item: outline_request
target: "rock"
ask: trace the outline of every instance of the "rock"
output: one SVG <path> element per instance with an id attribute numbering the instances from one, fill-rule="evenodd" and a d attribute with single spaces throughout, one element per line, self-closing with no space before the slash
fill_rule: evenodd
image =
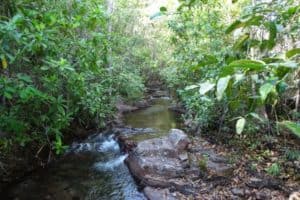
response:
<path id="1" fill-rule="evenodd" d="M 129 154 L 126 160 L 129 169 L 134 177 L 139 181 L 140 185 L 146 187 L 145 191 L 146 195 L 149 199 L 169 199 L 168 191 L 176 191 L 183 195 L 196 195 L 200 188 L 195 183 L 203 174 L 210 175 L 207 177 L 217 177 L 217 180 L 228 180 L 226 179 L 233 171 L 233 167 L 225 162 L 227 161 L 224 157 L 220 156 L 211 149 L 207 149 L 203 145 L 199 151 L 192 153 L 188 151 L 191 145 L 190 139 L 182 130 L 176 129 L 171 129 L 168 135 L 160 138 L 149 139 L 142 141 L 137 141 L 135 146 Z M 206 171 L 204 172 L 199 166 L 199 159 L 205 159 Z M 152 188 L 167 188 L 165 189 L 154 189 Z M 239 191 L 235 191 L 237 194 L 238 197 Z"/>
<path id="2" fill-rule="evenodd" d="M 207 170 L 212 174 L 210 175 L 221 177 L 228 177 L 232 175 L 233 173 L 234 168 L 230 165 L 225 162 L 219 163 L 221 162 L 215 162 L 211 160 L 208 160 L 207 163 Z"/>
<path id="3" fill-rule="evenodd" d="M 129 137 L 123 136 L 122 135 L 118 137 L 118 141 L 120 145 L 122 151 L 127 153 L 131 151 L 132 149 L 136 147 L 136 142 L 129 139 L 127 138 Z"/>
<path id="4" fill-rule="evenodd" d="M 245 194 L 243 189 L 239 188 L 234 188 L 231 190 L 232 194 L 233 194 L 237 196 L 244 196 L 244 194 Z"/>
<path id="5" fill-rule="evenodd" d="M 168 137 L 169 141 L 174 145 L 174 147 L 180 151 L 185 150 L 187 147 L 189 143 L 190 145 L 190 141 L 188 137 L 182 130 L 176 129 L 171 129 L 171 130 Z"/>
<path id="6" fill-rule="evenodd" d="M 150 200 L 175 200 L 177 199 L 175 194 L 171 194 L 169 190 L 170 189 L 157 189 L 150 187 L 145 187 L 144 189 L 144 193 L 146 197 Z"/>
<path id="7" fill-rule="evenodd" d="M 247 184 L 246 182 L 247 186 L 254 188 L 260 188 L 264 186 L 264 181 L 261 179 L 255 177 L 251 177 L 248 182 Z"/>
<path id="8" fill-rule="evenodd" d="M 267 190 L 262 190 L 257 192 L 256 193 L 256 199 L 260 200 L 264 200 L 269 198 L 270 196 L 270 192 Z"/>
<path id="9" fill-rule="evenodd" d="M 193 148 L 192 151 L 193 153 L 189 153 L 189 161 L 191 166 L 195 167 L 199 167 L 212 177 L 228 177 L 232 175 L 234 170 L 233 166 L 229 164 L 228 163 L 226 159 L 222 156 L 218 155 L 214 150 L 210 149 L 198 148 L 195 154 L 195 152 Z"/>
<path id="10" fill-rule="evenodd" d="M 140 100 L 142 101 L 135 102 L 134 105 L 135 107 L 140 108 L 146 108 L 150 106 L 149 102 L 145 100 Z"/>
<path id="11" fill-rule="evenodd" d="M 116 106 L 117 110 L 121 113 L 125 113 L 134 111 L 138 109 L 138 107 L 133 106 L 125 104 L 123 101 L 118 101 L 116 104 Z"/>
<path id="12" fill-rule="evenodd" d="M 153 92 L 152 95 L 154 98 L 166 97 L 169 96 L 167 91 L 157 90 Z"/>
<path id="13" fill-rule="evenodd" d="M 136 148 L 129 155 L 126 161 L 130 170 L 135 177 L 140 180 L 142 185 L 156 187 L 174 187 L 180 190 L 185 191 L 189 184 L 177 179 L 184 175 L 184 170 L 185 166 L 182 162 L 182 159 L 186 159 L 186 148 L 190 142 L 188 137 L 183 131 L 176 129 L 171 129 L 169 135 L 164 137 L 160 138 L 149 139 L 144 141 L 138 142 Z"/>
<path id="14" fill-rule="evenodd" d="M 171 106 L 167 109 L 171 109 L 170 110 L 179 114 L 183 114 L 187 112 L 186 111 L 182 106 L 178 105 L 174 105 L 172 106 Z"/>
<path id="15" fill-rule="evenodd" d="M 246 182 L 246 184 L 248 187 L 260 189 L 265 188 L 279 190 L 284 190 L 285 188 L 281 180 L 277 180 L 277 179 L 271 177 L 263 176 L 262 178 L 258 178 L 254 177 L 250 178 L 248 182 Z"/>
<path id="16" fill-rule="evenodd" d="M 186 152 L 179 154 L 179 156 L 178 156 L 181 161 L 188 161 L 188 153 Z"/>
<path id="17" fill-rule="evenodd" d="M 176 178 L 181 176 L 184 171 L 183 167 L 178 159 L 170 158 L 166 158 L 162 156 L 150 156 L 145 159 L 145 158 L 139 159 L 141 158 L 134 156 L 136 157 L 130 158 L 138 165 L 136 166 L 130 165 L 135 168 L 134 169 L 142 175 L 142 174 L 146 174 L 156 176 L 154 175 L 164 176 L 168 178 Z"/>

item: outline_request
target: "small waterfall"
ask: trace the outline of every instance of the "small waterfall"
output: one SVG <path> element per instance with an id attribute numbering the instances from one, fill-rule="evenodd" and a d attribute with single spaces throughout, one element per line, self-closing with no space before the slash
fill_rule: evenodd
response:
<path id="1" fill-rule="evenodd" d="M 113 170 L 122 164 L 123 164 L 124 160 L 126 159 L 128 155 L 122 155 L 118 157 L 107 162 L 101 162 L 95 163 L 94 167 L 98 170 L 103 171 L 109 170 Z"/>
<path id="2" fill-rule="evenodd" d="M 119 145 L 116 140 L 113 139 L 113 135 L 111 135 L 108 139 L 103 142 L 100 149 L 105 152 L 111 150 L 115 151 L 119 151 L 120 150 Z"/>
<path id="3" fill-rule="evenodd" d="M 118 144 L 116 140 L 114 140 L 114 135 L 110 135 L 109 137 L 105 138 L 103 136 L 101 137 L 95 137 L 88 142 L 80 143 L 74 143 L 67 152 L 68 153 L 75 152 L 73 153 L 88 152 L 109 152 L 107 151 L 119 152 L 120 150 L 119 144 Z"/>

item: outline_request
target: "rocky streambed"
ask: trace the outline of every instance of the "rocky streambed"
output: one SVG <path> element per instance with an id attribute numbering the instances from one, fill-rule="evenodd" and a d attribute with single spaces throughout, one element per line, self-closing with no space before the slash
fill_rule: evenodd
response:
<path id="1" fill-rule="evenodd" d="M 118 127 L 105 132 L 93 134 L 84 141 L 73 143 L 66 154 L 59 160 L 53 163 L 46 169 L 39 171 L 8 187 L 1 193 L 1 199 L 66 199 L 102 200 L 116 199 L 139 200 L 147 199 L 154 200 L 199 199 L 285 199 L 289 193 L 299 186 L 292 183 L 288 185 L 278 181 L 261 173 L 253 173 L 243 160 L 235 160 L 233 156 L 236 153 L 210 143 L 202 138 L 192 136 L 182 130 L 184 128 L 177 114 L 170 109 L 172 100 L 162 92 L 149 102 L 141 102 L 143 109 L 124 105 L 118 105 L 125 112 L 119 117 L 123 120 L 117 123 Z"/>

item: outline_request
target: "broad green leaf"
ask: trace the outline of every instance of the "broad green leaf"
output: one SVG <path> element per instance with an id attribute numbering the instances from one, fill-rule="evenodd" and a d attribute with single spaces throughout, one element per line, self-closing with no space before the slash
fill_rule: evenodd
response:
<path id="1" fill-rule="evenodd" d="M 237 20 L 230 25 L 225 31 L 226 34 L 228 34 L 239 28 L 244 27 L 255 25 L 256 26 L 260 25 L 264 17 L 260 15 L 261 16 L 251 16 L 253 17 L 246 19 L 248 20 Z"/>
<path id="2" fill-rule="evenodd" d="M 231 78 L 231 76 L 225 76 L 227 77 L 223 77 L 218 80 L 217 85 L 217 90 L 216 92 L 217 100 L 221 101 L 219 100 L 221 100 L 226 89 Z"/>
<path id="3" fill-rule="evenodd" d="M 205 65 L 216 64 L 218 62 L 217 58 L 213 55 L 204 55 L 204 56 L 200 63 L 198 64 L 203 66 Z"/>
<path id="4" fill-rule="evenodd" d="M 251 112 L 253 113 L 249 113 L 249 115 L 256 119 L 257 119 L 262 122 L 265 122 L 266 120 L 258 115 L 259 114 L 255 113 Z"/>
<path id="5" fill-rule="evenodd" d="M 234 80 L 235 78 L 234 84 L 236 84 L 240 82 L 240 81 L 244 79 L 245 75 L 240 73 L 238 73 L 234 75 Z"/>
<path id="6" fill-rule="evenodd" d="M 239 69 L 248 70 L 248 69 L 251 70 L 259 71 L 263 69 L 264 69 L 265 65 L 265 63 L 261 61 L 252 60 L 242 59 L 243 60 L 238 60 L 234 61 L 229 64 L 229 67 L 231 67 Z"/>
<path id="7" fill-rule="evenodd" d="M 20 74 L 17 74 L 18 79 L 23 81 L 27 83 L 32 83 L 32 81 L 31 77 L 25 74 L 24 74 L 18 73 Z"/>
<path id="8" fill-rule="evenodd" d="M 262 40 L 260 43 L 259 47 L 261 51 L 266 50 L 268 47 L 268 40 Z"/>
<path id="9" fill-rule="evenodd" d="M 300 5 L 296 5 L 298 6 L 291 7 L 286 11 L 282 13 L 283 18 L 286 20 L 293 16 L 294 14 L 300 11 Z"/>
<path id="10" fill-rule="evenodd" d="M 12 99 L 13 98 L 12 94 L 6 91 L 4 91 L 4 97 L 8 99 Z"/>
<path id="11" fill-rule="evenodd" d="M 295 68 L 293 69 L 298 68 L 299 64 L 297 62 L 291 61 L 287 61 L 283 63 L 279 63 L 281 64 L 278 66 L 290 68 Z"/>
<path id="12" fill-rule="evenodd" d="M 292 68 L 296 68 L 298 67 L 298 63 L 297 63 L 293 61 L 288 61 L 284 62 L 280 62 L 270 63 L 268 65 L 272 67 L 281 67 Z"/>
<path id="13" fill-rule="evenodd" d="M 275 22 L 269 22 L 267 25 L 267 26 L 269 30 L 269 38 L 267 42 L 267 47 L 268 49 L 272 49 L 276 44 L 277 30 L 277 28 Z"/>
<path id="14" fill-rule="evenodd" d="M 244 23 L 242 21 L 238 20 L 237 20 L 231 24 L 225 31 L 226 34 L 228 34 L 239 28 L 243 27 L 244 25 Z"/>
<path id="15" fill-rule="evenodd" d="M 295 55 L 300 54 L 300 48 L 295 48 L 293 49 L 292 49 L 286 52 L 286 54 L 285 54 L 287 58 L 290 58 L 294 56 Z"/>
<path id="16" fill-rule="evenodd" d="M 235 68 L 230 66 L 225 66 L 221 69 L 220 76 L 221 77 L 228 76 L 229 75 L 233 75 L 235 72 Z"/>
<path id="17" fill-rule="evenodd" d="M 163 13 L 162 12 L 158 12 L 156 13 L 151 16 L 150 15 L 150 20 L 156 19 L 157 18 L 163 15 Z"/>
<path id="18" fill-rule="evenodd" d="M 191 90 L 199 87 L 199 85 L 192 85 L 185 87 L 185 90 Z"/>
<path id="19" fill-rule="evenodd" d="M 287 89 L 289 85 L 285 82 L 284 81 L 280 81 L 277 85 L 276 90 L 277 88 L 277 92 L 280 94 L 283 94 Z"/>
<path id="20" fill-rule="evenodd" d="M 208 81 L 205 82 L 200 84 L 200 88 L 199 91 L 200 95 L 204 95 L 205 94 L 214 88 L 215 84 Z"/>
<path id="21" fill-rule="evenodd" d="M 193 4 L 197 1 L 195 0 L 190 0 L 188 4 L 188 6 L 193 6 Z M 208 3 L 206 1 L 208 0 L 202 0 L 202 3 Z"/>
<path id="22" fill-rule="evenodd" d="M 253 16 L 245 22 L 245 27 L 254 25 L 256 26 L 260 25 L 264 17 L 260 15 L 256 16 Z"/>
<path id="23" fill-rule="evenodd" d="M 282 62 L 285 61 L 281 58 L 272 57 L 268 58 L 264 58 L 261 60 L 267 64 L 274 63 Z"/>
<path id="24" fill-rule="evenodd" d="M 276 87 L 272 84 L 270 83 L 266 83 L 264 84 L 260 87 L 259 91 L 261 98 L 261 99 L 264 103 L 267 97 L 275 88 Z"/>
<path id="25" fill-rule="evenodd" d="M 218 63 L 218 61 L 216 57 L 212 55 L 204 55 L 202 59 L 199 61 L 197 65 L 190 67 L 190 69 L 194 71 L 200 68 L 205 66 L 214 64 Z"/>
<path id="26" fill-rule="evenodd" d="M 236 41 L 233 47 L 235 50 L 241 49 L 245 44 L 248 39 L 249 39 L 250 35 L 248 32 L 247 34 L 245 34 L 239 37 Z"/>
<path id="27" fill-rule="evenodd" d="M 283 125 L 289 129 L 293 133 L 300 138 L 300 124 L 298 123 L 297 123 L 290 121 L 283 121 L 279 123 L 282 125 Z"/>
<path id="28" fill-rule="evenodd" d="M 237 120 L 236 125 L 236 132 L 237 134 L 241 134 L 243 131 L 246 123 L 246 119 L 242 117 L 239 117 L 241 118 Z"/>

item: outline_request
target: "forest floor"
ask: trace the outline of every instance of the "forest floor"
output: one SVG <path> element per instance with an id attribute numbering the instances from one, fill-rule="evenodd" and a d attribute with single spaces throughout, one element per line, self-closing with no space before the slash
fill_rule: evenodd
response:
<path id="1" fill-rule="evenodd" d="M 196 135 L 193 131 L 186 127 L 183 128 L 191 140 L 191 144 L 187 150 L 188 158 L 188 166 L 189 170 L 182 171 L 178 170 L 182 177 L 177 179 L 167 175 L 170 171 L 167 170 L 168 166 L 163 163 L 151 164 L 143 163 L 150 170 L 144 171 L 136 167 L 136 163 L 131 164 L 134 167 L 130 167 L 130 162 L 135 162 L 136 159 L 147 160 L 144 156 L 148 153 L 152 157 L 156 155 L 160 148 L 164 152 L 164 147 L 157 146 L 155 151 L 151 152 L 143 153 L 129 162 L 129 167 L 134 175 L 144 188 L 144 192 L 149 199 L 216 199 L 259 199 L 263 200 L 267 199 L 282 200 L 287 199 L 292 192 L 300 190 L 300 160 L 286 154 L 286 149 L 300 145 L 293 143 L 288 144 L 282 142 L 284 139 L 277 136 L 272 137 L 267 140 L 255 145 L 249 146 L 245 138 L 240 138 L 233 136 L 221 136 L 212 130 L 209 134 L 202 134 L 201 137 Z M 160 141 L 154 140 L 145 141 L 141 144 L 130 140 L 125 138 L 125 143 L 129 144 L 129 148 L 150 145 L 151 146 Z M 151 179 L 151 168 L 159 168 L 159 165 L 164 166 L 157 178 Z M 172 107 L 172 110 L 183 112 L 184 108 L 180 107 Z M 138 152 L 145 150 L 130 149 L 135 157 Z M 230 167 L 225 167 L 221 163 L 225 160 Z M 167 156 L 160 160 L 169 160 Z M 168 183 L 163 180 L 170 180 Z M 208 159 L 204 156 L 208 155 Z M 230 173 L 227 172 L 229 168 Z"/>

